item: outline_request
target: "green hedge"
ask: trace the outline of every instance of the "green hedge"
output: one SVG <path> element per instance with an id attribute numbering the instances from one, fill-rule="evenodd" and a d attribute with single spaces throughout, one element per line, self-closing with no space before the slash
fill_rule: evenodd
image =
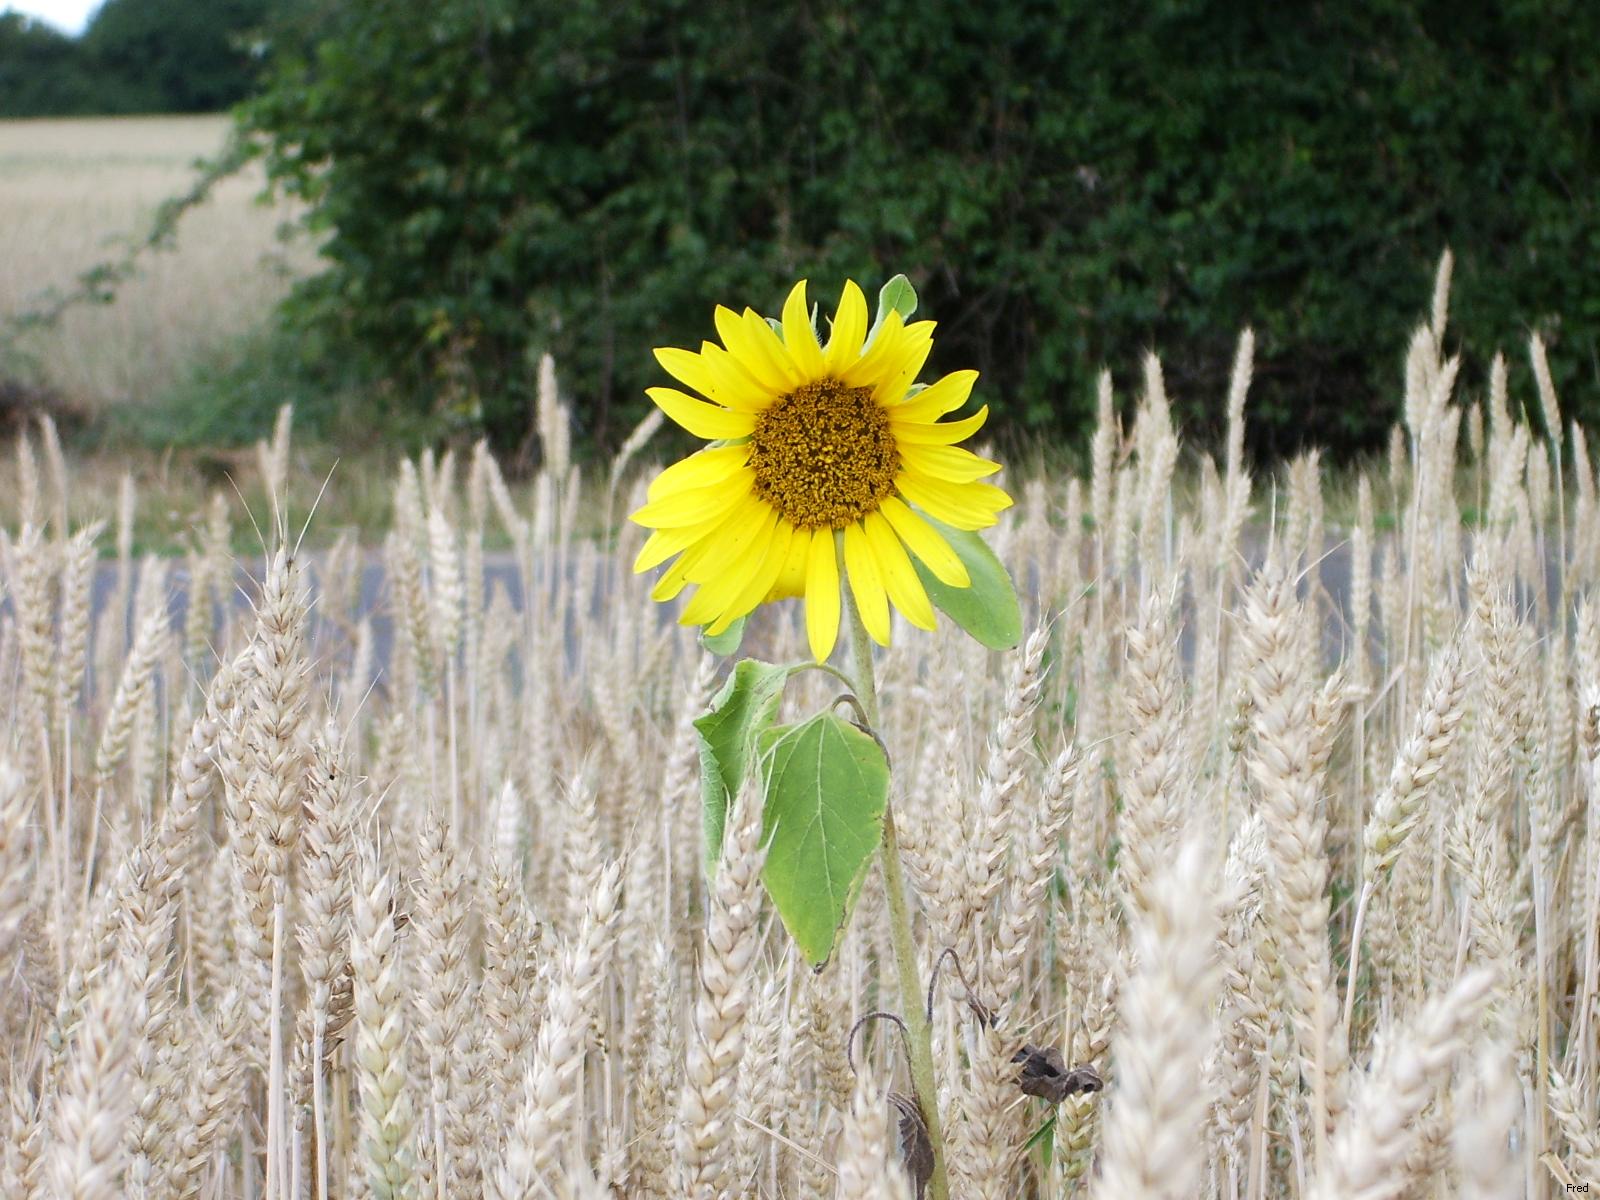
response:
<path id="1" fill-rule="evenodd" d="M 281 45 L 271 89 L 246 112 L 278 184 L 311 200 L 331 267 L 296 294 L 294 316 L 336 336 L 411 401 L 514 440 L 526 427 L 533 353 L 553 351 L 588 434 L 612 442 L 643 412 L 654 344 L 697 344 L 718 301 L 772 310 L 800 274 L 830 300 L 846 274 L 870 284 L 903 269 L 942 328 L 934 365 L 981 368 L 984 394 L 1013 430 L 1077 431 L 1090 413 L 1093 371 L 1108 362 L 1132 385 L 1143 348 L 1159 350 L 1184 417 L 1203 428 L 1216 419 L 1235 336 L 1246 322 L 1258 330 L 1257 430 L 1274 451 L 1309 437 L 1351 449 L 1374 445 L 1396 410 L 1404 341 L 1425 307 L 1434 263 L 1447 243 L 1458 257 L 1454 335 L 1475 363 L 1543 328 L 1568 379 L 1594 383 L 1600 310 L 1596 185 L 1600 180 L 1600 7 L 1588 4 L 1359 2 L 1297 6 L 1200 0 L 1117 6 L 1090 2 L 729 4 L 718 0 L 619 5 L 592 0 L 347 0 L 299 48 Z"/>

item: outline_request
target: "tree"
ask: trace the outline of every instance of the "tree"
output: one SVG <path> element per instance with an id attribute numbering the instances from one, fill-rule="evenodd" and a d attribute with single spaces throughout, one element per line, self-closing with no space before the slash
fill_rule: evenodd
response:
<path id="1" fill-rule="evenodd" d="M 271 0 L 211 0 L 205 3 L 171 3 L 166 0 L 106 0 L 81 38 L 73 39 L 45 24 L 12 12 L 0 13 L 0 117 L 216 112 L 234 105 L 251 90 L 260 67 L 261 35 L 278 9 Z"/>
<path id="2" fill-rule="evenodd" d="M 93 63 L 121 93 L 119 111 L 174 112 L 218 112 L 231 106 L 250 92 L 260 64 L 252 42 L 267 21 L 271 7 L 269 0 L 207 0 L 203 3 L 173 3 L 168 0 L 105 0 L 84 34 L 83 49 Z"/>
<path id="3" fill-rule="evenodd" d="M 0 12 L 0 117 L 27 117 L 84 111 L 94 94 L 95 84 L 87 72 L 75 41 L 44 23 L 12 11 Z"/>

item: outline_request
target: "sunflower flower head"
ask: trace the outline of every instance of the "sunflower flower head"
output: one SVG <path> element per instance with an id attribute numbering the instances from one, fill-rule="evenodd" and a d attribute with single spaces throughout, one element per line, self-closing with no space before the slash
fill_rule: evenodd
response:
<path id="1" fill-rule="evenodd" d="M 980 480 L 1001 468 L 955 445 L 976 433 L 987 417 L 987 406 L 964 420 L 940 420 L 966 404 L 978 373 L 956 371 L 921 389 L 914 384 L 932 348 L 933 322 L 906 323 L 897 307 L 882 308 L 870 332 L 865 297 L 854 281 L 845 283 L 826 344 L 818 342 L 803 280 L 790 291 L 780 322 L 718 306 L 713 320 L 721 343 L 704 342 L 698 352 L 668 347 L 654 352 L 663 369 L 698 396 L 672 387 L 649 388 L 649 396 L 676 424 L 713 444 L 661 471 L 631 519 L 653 531 L 635 560 L 636 573 L 670 563 L 651 592 L 663 602 L 694 586 L 679 618 L 714 637 L 764 603 L 803 595 L 809 645 L 818 662 L 830 657 L 838 636 L 843 578 L 872 639 L 888 645 L 891 606 L 919 628 L 934 628 L 934 608 L 918 568 L 949 589 L 969 587 L 968 570 L 938 526 L 971 531 L 992 525 L 1011 501 L 1004 491 Z"/>

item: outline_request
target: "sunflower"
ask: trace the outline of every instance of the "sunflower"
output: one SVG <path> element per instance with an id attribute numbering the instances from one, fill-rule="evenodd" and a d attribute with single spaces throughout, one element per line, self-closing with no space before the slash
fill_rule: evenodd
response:
<path id="1" fill-rule="evenodd" d="M 630 519 L 653 530 L 633 564 L 639 573 L 675 559 L 652 588 L 652 598 L 663 602 L 696 584 L 679 620 L 716 635 L 763 603 L 803 595 L 809 648 L 819 662 L 832 655 L 840 621 L 840 561 L 867 633 L 882 646 L 889 643 L 891 605 L 917 628 L 934 629 L 934 609 L 910 556 L 950 588 L 970 586 L 967 570 L 945 537 L 922 514 L 962 531 L 988 527 L 1012 500 L 997 487 L 979 481 L 1001 467 L 956 446 L 984 425 L 987 406 L 964 420 L 940 421 L 968 400 L 978 372 L 958 370 L 919 390 L 912 387 L 931 350 L 933 321 L 906 322 L 892 308 L 869 337 L 866 300 L 856 283 L 845 283 L 826 346 L 818 344 L 803 280 L 794 286 L 783 308 L 780 333 L 753 309 L 716 308 L 714 322 L 723 345 L 704 342 L 699 352 L 667 347 L 654 351 L 663 369 L 705 399 L 666 386 L 647 389 L 650 397 L 677 425 L 714 443 L 663 470 L 650 484 L 646 502 Z"/>

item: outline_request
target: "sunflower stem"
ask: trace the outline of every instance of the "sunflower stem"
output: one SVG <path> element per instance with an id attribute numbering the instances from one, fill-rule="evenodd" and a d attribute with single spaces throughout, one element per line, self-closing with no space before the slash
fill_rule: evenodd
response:
<path id="1" fill-rule="evenodd" d="M 933 1155 L 933 1171 L 928 1191 L 928 1200 L 949 1200 L 949 1187 L 931 1039 L 931 1024 L 922 1002 L 922 974 L 918 963 L 892 805 L 886 802 L 881 853 L 881 862 L 889 913 L 891 938 L 909 1047 L 909 1066 L 914 1093 L 925 1123 Z M 845 597 L 851 632 L 851 653 L 858 697 L 875 735 L 879 736 L 880 716 L 870 641 L 849 587 L 845 588 Z"/>

